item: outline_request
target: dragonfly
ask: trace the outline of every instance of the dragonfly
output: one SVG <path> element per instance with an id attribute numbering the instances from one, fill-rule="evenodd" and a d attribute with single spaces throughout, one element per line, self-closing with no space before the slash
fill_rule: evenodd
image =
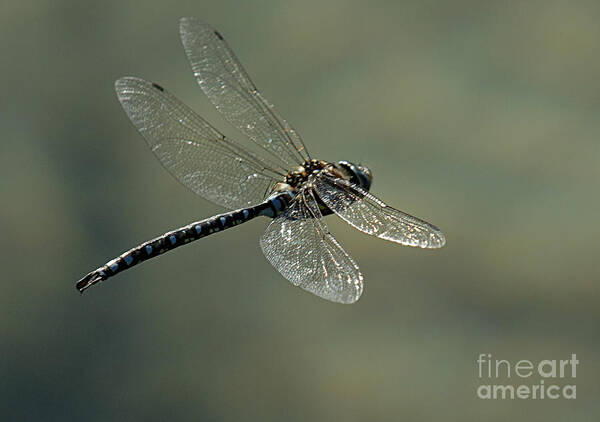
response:
<path id="1" fill-rule="evenodd" d="M 445 246 L 445 236 L 436 226 L 389 206 L 369 192 L 374 177 L 367 167 L 346 161 L 330 162 L 312 158 L 300 136 L 259 91 L 221 34 L 197 18 L 187 17 L 180 20 L 181 41 L 199 86 L 223 117 L 252 143 L 244 144 L 225 136 L 160 85 L 133 77 L 119 78 L 115 84 L 117 96 L 125 112 L 163 166 L 185 186 L 200 196 L 230 211 L 189 224 L 136 246 L 88 274 L 76 283 L 76 287 L 81 293 L 90 287 L 144 261 L 196 240 L 263 216 L 271 219 L 260 241 L 262 252 L 279 273 L 293 284 L 330 301 L 348 304 L 356 302 L 363 292 L 364 278 L 356 262 L 342 247 L 330 232 L 323 217 L 334 214 L 361 232 L 403 245 L 433 249 Z"/>

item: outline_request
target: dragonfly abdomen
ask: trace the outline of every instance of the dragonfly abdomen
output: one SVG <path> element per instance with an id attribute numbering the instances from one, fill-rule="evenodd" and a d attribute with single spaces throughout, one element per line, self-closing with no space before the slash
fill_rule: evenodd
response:
<path id="1" fill-rule="evenodd" d="M 88 274 L 76 284 L 76 288 L 81 292 L 99 282 L 107 279 L 142 262 L 189 243 L 212 234 L 246 222 L 258 216 L 267 216 L 272 218 L 278 215 L 286 209 L 290 199 L 289 194 L 283 193 L 272 197 L 258 205 L 214 216 L 207 219 L 191 223 L 183 227 L 166 233 L 156 238 L 141 244 L 129 250 Z"/>

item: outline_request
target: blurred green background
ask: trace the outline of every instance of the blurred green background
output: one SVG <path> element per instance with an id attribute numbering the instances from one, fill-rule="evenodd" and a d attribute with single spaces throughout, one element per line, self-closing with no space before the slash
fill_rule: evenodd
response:
<path id="1" fill-rule="evenodd" d="M 600 175 L 600 3 L 593 1 L 482 2 L 476 1 L 210 1 L 52 1 L 5 1 L 0 6 L 0 120 L 1 224 L 0 413 L 5 421 L 213 420 L 218 421 L 396 420 L 493 421 L 595 420 L 600 410 L 598 258 L 600 236 L 598 182 Z M 264 260 L 257 241 L 268 221 L 258 220 L 182 248 L 111 279 L 80 297 L 73 285 L 81 276 L 129 248 L 162 232 L 223 211 L 182 187 L 164 171 L 122 111 L 112 88 L 115 78 L 131 74 L 161 83 L 217 126 L 233 134 L 195 83 L 178 38 L 178 17 L 198 16 L 222 31 L 262 91 L 303 136 L 313 156 L 327 160 L 347 159 L 368 165 L 375 174 L 373 192 L 392 205 L 435 223 L 446 233 L 448 245 L 440 251 L 419 251 L 368 237 L 329 216 L 330 229 L 361 266 L 367 284 L 362 299 L 353 306 L 335 305 L 291 286 Z M 480 352 L 511 360 L 565 359 L 577 353 L 577 400 L 479 400 L 476 359 Z M 512 385 L 537 383 L 539 379 L 511 380 Z"/>

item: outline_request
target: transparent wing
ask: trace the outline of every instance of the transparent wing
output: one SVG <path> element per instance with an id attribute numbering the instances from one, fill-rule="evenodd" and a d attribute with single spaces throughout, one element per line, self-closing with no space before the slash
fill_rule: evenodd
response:
<path id="1" fill-rule="evenodd" d="M 188 17 L 180 19 L 180 33 L 182 42 L 195 76 L 201 88 L 224 117 L 280 163 L 282 169 L 286 171 L 309 158 L 301 138 L 287 122 L 279 116 L 273 105 L 268 102 L 258 91 L 239 61 L 221 35 L 210 26 L 195 18 Z"/>
<path id="2" fill-rule="evenodd" d="M 371 235 L 405 245 L 426 248 L 439 248 L 445 245 L 445 237 L 439 229 L 431 224 L 398 210 L 388 206 L 380 200 L 365 190 L 345 180 L 322 177 L 316 183 L 316 191 L 320 199 L 333 211 L 348 223 L 361 231 Z"/>
<path id="3" fill-rule="evenodd" d="M 260 202 L 271 189 L 275 182 L 276 173 L 269 164 L 224 136 L 163 88 L 155 84 L 136 78 L 127 77 L 116 80 L 115 87 L 119 100 L 127 114 L 165 168 L 186 186 L 199 195 L 219 205 L 232 209 L 240 208 Z"/>
<path id="4" fill-rule="evenodd" d="M 307 197 L 301 193 L 287 210 L 270 223 L 260 241 L 263 252 L 271 264 L 291 283 L 328 300 L 347 304 L 356 302 L 362 294 L 363 286 L 363 277 L 357 265 L 329 232 L 325 224 L 321 219 L 321 214 L 317 203 L 310 193 Z"/>

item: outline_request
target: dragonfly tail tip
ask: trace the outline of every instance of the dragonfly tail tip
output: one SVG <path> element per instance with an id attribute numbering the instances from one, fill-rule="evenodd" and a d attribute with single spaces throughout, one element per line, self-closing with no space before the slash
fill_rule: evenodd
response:
<path id="1" fill-rule="evenodd" d="M 99 282 L 103 280 L 102 276 L 97 269 L 96 271 L 91 272 L 76 283 L 76 289 L 82 294 L 86 289 Z"/>

